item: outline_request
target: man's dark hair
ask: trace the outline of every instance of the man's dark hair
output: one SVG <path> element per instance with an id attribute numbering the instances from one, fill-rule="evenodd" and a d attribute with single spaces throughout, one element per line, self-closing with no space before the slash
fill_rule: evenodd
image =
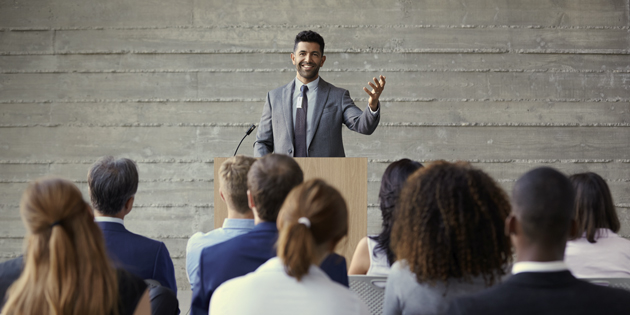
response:
<path id="1" fill-rule="evenodd" d="M 296 49 L 299 42 L 311 42 L 319 44 L 320 48 L 320 51 L 323 56 L 324 52 L 324 49 L 325 45 L 323 37 L 314 31 L 309 30 L 307 31 L 303 31 L 297 34 L 296 39 L 295 37 L 294 47 L 293 51 L 295 52 Z"/>
<path id="2" fill-rule="evenodd" d="M 303 173 L 301 169 L 294 159 L 286 155 L 274 154 L 269 154 L 254 162 L 248 173 L 247 180 L 247 185 L 254 202 L 259 218 L 264 221 L 275 222 L 277 218 L 279 211 L 285 199 L 291 190 L 303 182 Z"/>
<path id="3" fill-rule="evenodd" d="M 101 158 L 93 164 L 88 173 L 88 184 L 90 191 L 90 197 L 93 207 L 102 214 L 111 216 L 115 215 L 122 210 L 125 204 L 137 191 L 139 178 L 137 168 L 135 162 L 126 158 L 115 159 L 112 155 Z"/>
<path id="4" fill-rule="evenodd" d="M 584 233 L 586 238 L 590 243 L 596 243 L 596 239 L 599 237 L 598 232 L 599 229 L 609 229 L 616 233 L 620 230 L 621 225 L 617 214 L 609 188 L 604 179 L 596 173 L 588 172 L 570 176 L 569 178 L 575 190 L 575 212 L 578 230 L 576 237 L 582 237 Z"/>
<path id="5" fill-rule="evenodd" d="M 541 167 L 528 172 L 518 179 L 513 189 L 513 198 L 514 212 L 520 222 L 526 237 L 533 243 L 548 246 L 564 246 L 569 235 L 570 223 L 574 216 L 574 190 L 568 178 L 557 170 L 549 167 Z"/>

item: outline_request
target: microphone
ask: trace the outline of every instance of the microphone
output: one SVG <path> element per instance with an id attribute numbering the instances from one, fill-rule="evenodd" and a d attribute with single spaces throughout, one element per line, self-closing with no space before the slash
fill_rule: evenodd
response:
<path id="1" fill-rule="evenodd" d="M 236 155 L 240 146 L 245 138 L 252 133 L 252 132 L 256 127 L 255 123 L 254 125 L 253 123 L 246 132 L 245 136 L 242 138 L 238 145 L 234 154 L 234 156 Z"/>

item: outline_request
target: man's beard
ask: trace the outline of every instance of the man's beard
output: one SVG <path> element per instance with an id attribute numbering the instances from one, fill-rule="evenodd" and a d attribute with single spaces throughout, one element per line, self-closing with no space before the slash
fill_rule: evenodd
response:
<path id="1" fill-rule="evenodd" d="M 302 64 L 298 64 L 297 69 L 298 74 L 302 77 L 308 80 L 312 80 L 318 76 L 319 66 L 313 63 L 308 63 L 310 64 L 304 64 L 306 65 L 314 67 L 309 71 L 307 71 L 302 68 Z"/>

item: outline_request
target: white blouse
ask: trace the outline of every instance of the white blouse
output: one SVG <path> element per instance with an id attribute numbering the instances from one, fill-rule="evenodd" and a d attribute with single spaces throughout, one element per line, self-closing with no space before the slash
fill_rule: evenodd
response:
<path id="1" fill-rule="evenodd" d="M 378 242 L 374 240 L 370 237 L 367 237 L 367 242 L 370 260 L 370 266 L 366 274 L 366 275 L 371 276 L 387 276 L 390 271 L 390 267 L 387 260 L 387 256 L 384 250 L 377 249 Z"/>
<path id="2" fill-rule="evenodd" d="M 233 315 L 248 314 L 311 314 L 315 315 L 324 314 L 338 315 L 369 314 L 369 310 L 363 301 L 346 287 L 334 282 L 317 266 L 311 265 L 308 274 L 304 275 L 299 282 L 287 274 L 280 258 L 274 256 L 255 271 L 244 276 L 227 281 L 218 288 L 213 295 L 210 304 L 210 314 L 216 315 L 227 314 Z"/>
<path id="3" fill-rule="evenodd" d="M 567 242 L 567 246 L 565 252 L 565 261 L 574 276 L 578 278 L 613 278 L 617 277 L 630 278 L 630 240 L 624 239 L 608 229 L 599 229 L 597 232 L 598 237 L 595 243 L 589 243 L 585 236 L 575 240 Z"/>

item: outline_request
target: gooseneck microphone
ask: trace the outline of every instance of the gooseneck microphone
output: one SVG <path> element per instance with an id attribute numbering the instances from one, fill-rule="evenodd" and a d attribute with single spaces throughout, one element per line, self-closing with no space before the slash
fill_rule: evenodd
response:
<path id="1" fill-rule="evenodd" d="M 254 125 L 253 123 L 246 132 L 245 136 L 242 138 L 238 145 L 234 154 L 234 156 L 236 155 L 240 146 L 245 138 L 252 133 L 252 132 L 256 127 L 255 123 Z"/>

